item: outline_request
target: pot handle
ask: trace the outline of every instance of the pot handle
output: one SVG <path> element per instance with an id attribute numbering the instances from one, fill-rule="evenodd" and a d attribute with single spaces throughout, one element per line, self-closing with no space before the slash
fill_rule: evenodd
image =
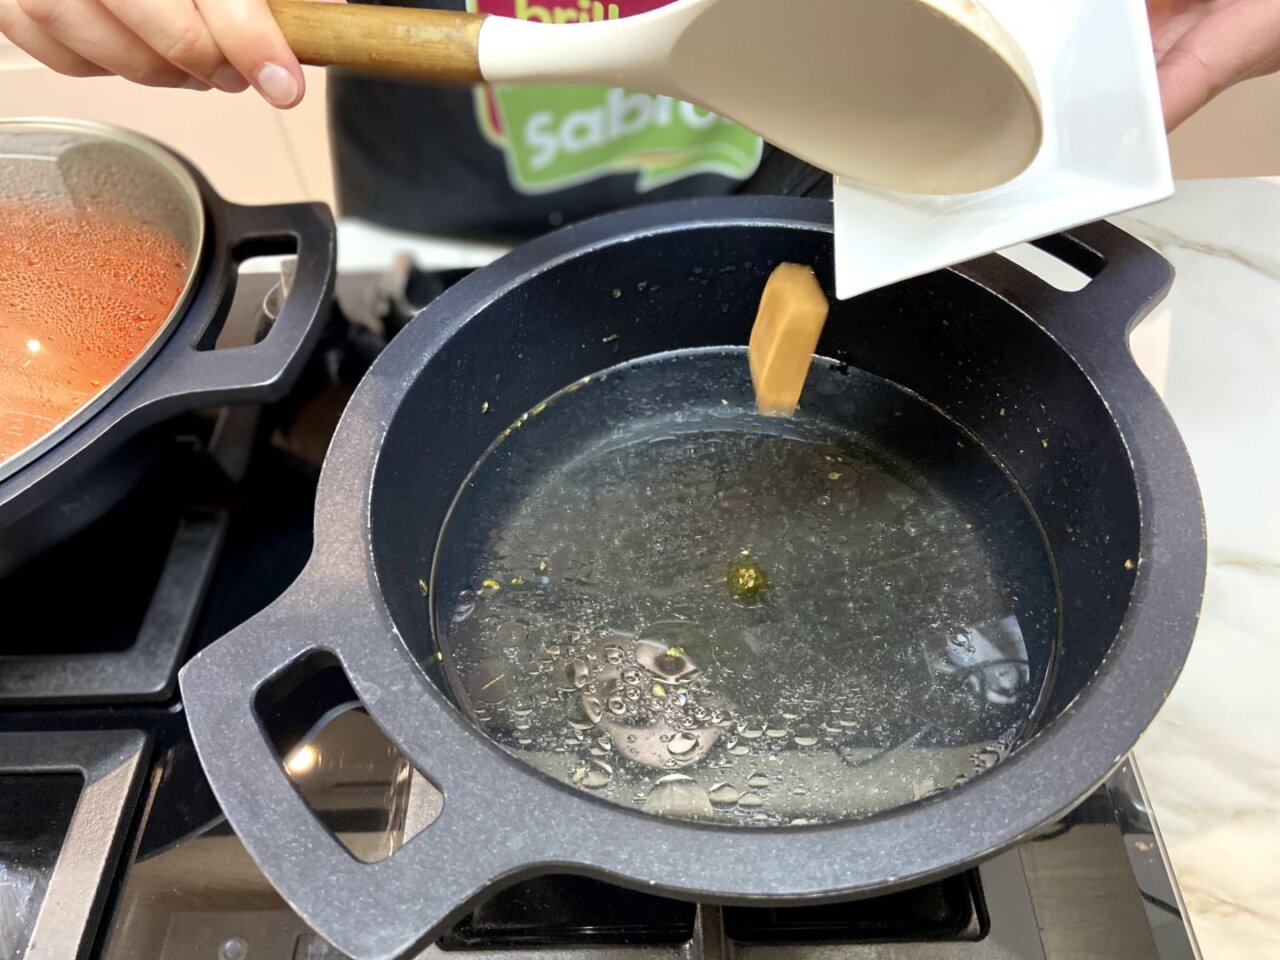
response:
<path id="1" fill-rule="evenodd" d="M 331 302 L 336 262 L 335 229 L 331 213 L 324 204 L 302 203 L 260 207 L 229 204 L 214 212 L 216 244 L 208 265 L 216 280 L 197 292 L 173 337 L 185 348 L 161 350 L 134 384 L 143 394 L 135 399 L 135 408 L 146 409 L 152 418 L 165 417 L 201 406 L 235 402 L 247 403 L 274 402 L 288 392 L 319 341 Z M 249 258 L 291 250 L 296 259 L 292 280 L 274 323 L 265 337 L 253 345 L 202 350 L 219 330 L 234 297 L 236 269 Z"/>
<path id="2" fill-rule="evenodd" d="M 1090 280 L 1080 291 L 1061 291 L 1006 258 L 992 255 L 960 265 L 953 269 L 1030 315 L 1078 358 L 1103 363 L 1133 359 L 1127 348 L 1117 352 L 1116 343 L 1127 344 L 1128 335 L 1165 297 L 1175 277 L 1173 266 L 1151 247 L 1108 222 L 1099 221 L 1032 241 L 1033 245 L 1086 275 Z"/>
<path id="3" fill-rule="evenodd" d="M 416 956 L 470 909 L 470 904 L 497 880 L 514 879 L 533 868 L 518 839 L 505 839 L 502 825 L 511 813 L 491 782 L 473 783 L 465 757 L 436 757 L 433 765 L 462 774 L 443 783 L 433 771 L 421 770 L 445 797 L 440 815 L 389 858 L 371 864 L 358 860 L 317 818 L 289 777 L 261 719 L 260 693 L 283 680 L 287 687 L 313 658 L 340 664 L 339 644 L 325 638 L 378 631 L 339 612 L 317 611 L 293 589 L 274 604 L 194 657 L 179 673 L 189 728 L 211 787 L 230 824 L 277 891 L 310 926 L 341 951 L 357 960 L 395 960 Z M 426 724 L 441 722 L 425 704 Z M 392 635 L 370 639 L 398 642 Z M 438 712 L 451 710 L 440 700 Z"/>

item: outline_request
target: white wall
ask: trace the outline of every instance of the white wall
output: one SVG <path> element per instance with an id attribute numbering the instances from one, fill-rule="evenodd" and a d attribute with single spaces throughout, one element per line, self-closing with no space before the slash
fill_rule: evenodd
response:
<path id="1" fill-rule="evenodd" d="M 0 117 L 27 116 L 74 117 L 119 125 L 140 131 L 170 145 L 198 166 L 222 194 L 239 203 L 262 203 L 309 199 L 333 200 L 324 113 L 324 70 L 307 68 L 308 95 L 300 106 L 286 113 L 271 109 L 253 91 L 235 95 L 140 87 L 117 78 L 74 79 L 54 74 L 0 38 Z"/>
<path id="2" fill-rule="evenodd" d="M 1176 174 L 1183 178 L 1254 176 L 1280 176 L 1280 75 L 1244 83 L 1228 91 L 1176 131 L 1171 138 Z"/>

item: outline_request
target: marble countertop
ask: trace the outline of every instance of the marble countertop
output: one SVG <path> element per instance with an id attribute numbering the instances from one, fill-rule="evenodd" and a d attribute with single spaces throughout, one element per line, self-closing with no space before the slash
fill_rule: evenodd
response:
<path id="1" fill-rule="evenodd" d="M 1186 441 L 1202 487 L 1208 522 L 1209 568 L 1201 625 L 1181 680 L 1136 753 L 1152 807 L 1204 960 L 1280 960 L 1280 615 L 1280 373 L 1280 179 L 1185 181 L 1171 200 L 1113 220 L 1158 249 L 1179 271 L 1171 296 L 1133 334 L 1131 346 L 1144 371 L 1161 392 Z M 414 238 L 347 221 L 340 224 L 340 270 L 383 269 L 396 251 L 409 250 L 425 269 L 482 265 L 501 253 L 501 248 Z"/>
<path id="2" fill-rule="evenodd" d="M 1199 478 L 1207 514 L 1209 565 L 1201 624 L 1182 677 L 1168 703 L 1135 752 L 1198 944 L 1206 960 L 1280 960 L 1280 616 L 1280 384 L 1280 181 L 1238 180 L 1182 182 L 1173 199 L 1114 221 L 1156 247 L 1179 271 L 1170 297 L 1135 335 L 1134 353 L 1163 396 L 1185 439 Z"/>

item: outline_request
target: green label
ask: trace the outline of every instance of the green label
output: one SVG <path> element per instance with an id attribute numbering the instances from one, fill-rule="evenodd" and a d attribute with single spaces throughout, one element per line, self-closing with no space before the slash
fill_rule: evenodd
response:
<path id="1" fill-rule="evenodd" d="M 531 194 L 562 190 L 609 174 L 637 172 L 636 190 L 645 192 L 699 173 L 714 173 L 741 180 L 755 172 L 762 153 L 761 139 L 743 128 L 701 108 L 666 97 L 614 88 L 555 86 L 497 88 L 492 94 L 504 128 L 504 146 L 511 183 L 520 191 Z"/>
<path id="2" fill-rule="evenodd" d="M 599 86 L 546 85 L 542 86 L 476 87 L 477 120 L 486 138 L 505 153 L 511 183 L 520 193 L 537 194 L 557 191 L 609 175 L 636 173 L 636 190 L 646 192 L 696 174 L 713 173 L 740 180 L 751 176 L 759 166 L 763 144 L 757 136 L 717 115 L 668 97 Z M 467 0 L 468 10 L 546 24 L 579 23 L 618 19 L 650 12 L 672 1 L 666 0 Z"/>

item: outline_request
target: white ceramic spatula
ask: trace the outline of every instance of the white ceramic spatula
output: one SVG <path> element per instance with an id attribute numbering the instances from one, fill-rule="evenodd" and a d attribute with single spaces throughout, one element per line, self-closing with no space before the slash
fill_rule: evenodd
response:
<path id="1" fill-rule="evenodd" d="M 1028 170 L 1007 184 L 957 199 L 871 189 L 853 180 L 836 183 L 834 194 L 836 293 L 841 300 L 1027 240 L 1169 197 L 1173 183 L 1145 0 L 982 0 L 984 7 L 1018 43 L 1036 72 L 1045 137 L 1039 156 Z"/>
<path id="2" fill-rule="evenodd" d="M 697 103 L 744 125 L 795 156 L 843 178 L 877 188 L 920 194 L 965 194 L 1011 181 L 1033 161 L 1040 146 L 1043 127 L 1032 70 L 1012 37 L 974 0 L 681 0 L 648 13 L 619 20 L 553 25 L 450 11 L 270 0 L 270 5 L 293 50 L 305 64 L 347 66 L 430 81 L 510 83 L 598 83 L 647 91 Z"/>

